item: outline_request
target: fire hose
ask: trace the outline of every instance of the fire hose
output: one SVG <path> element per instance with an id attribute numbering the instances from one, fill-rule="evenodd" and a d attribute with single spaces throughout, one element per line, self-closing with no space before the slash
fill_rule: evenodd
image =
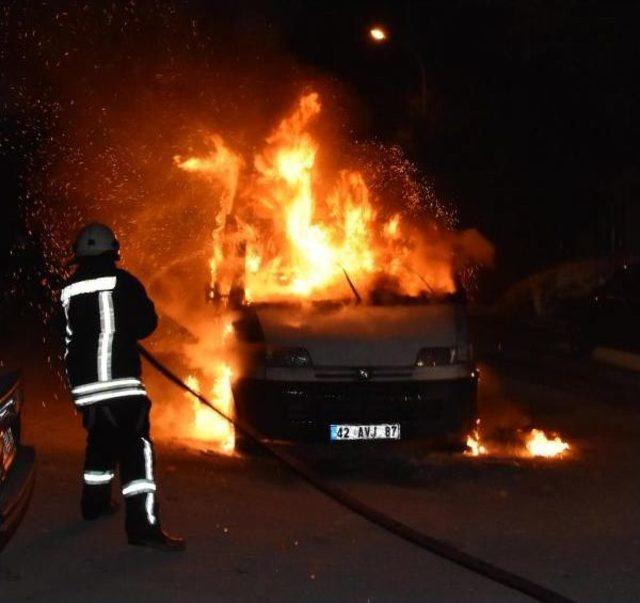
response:
<path id="1" fill-rule="evenodd" d="M 250 425 L 237 418 L 232 418 L 219 409 L 206 398 L 185 383 L 144 347 L 139 345 L 140 353 L 159 373 L 229 422 L 244 436 L 249 438 L 268 453 L 287 467 L 305 481 L 337 503 L 370 522 L 401 539 L 506 587 L 513 589 L 543 603 L 577 603 L 558 593 L 525 578 L 465 552 L 444 541 L 434 538 L 403 523 L 370 506 L 341 489 L 325 481 L 312 469 L 296 457 L 266 441 L 259 432 Z"/>

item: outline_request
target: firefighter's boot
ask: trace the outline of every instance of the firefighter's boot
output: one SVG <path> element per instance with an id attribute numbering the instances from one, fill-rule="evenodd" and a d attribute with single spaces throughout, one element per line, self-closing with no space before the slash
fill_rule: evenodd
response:
<path id="1" fill-rule="evenodd" d="M 135 535 L 128 535 L 128 544 L 136 546 L 142 546 L 151 548 L 165 552 L 177 552 L 186 550 L 186 544 L 183 538 L 175 537 L 169 535 L 161 529 L 149 531 L 145 534 Z"/>

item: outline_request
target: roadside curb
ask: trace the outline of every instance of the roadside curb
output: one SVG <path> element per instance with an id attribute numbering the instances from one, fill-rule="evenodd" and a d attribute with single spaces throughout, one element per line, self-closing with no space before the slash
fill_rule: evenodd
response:
<path id="1" fill-rule="evenodd" d="M 591 356 L 593 360 L 635 372 L 640 372 L 640 354 L 637 354 L 630 352 L 612 348 L 602 347 L 596 347 L 593 351 Z"/>

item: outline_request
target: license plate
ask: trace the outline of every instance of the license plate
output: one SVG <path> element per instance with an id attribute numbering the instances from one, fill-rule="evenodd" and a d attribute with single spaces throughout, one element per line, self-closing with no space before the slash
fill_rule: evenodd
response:
<path id="1" fill-rule="evenodd" d="M 3 468 L 5 472 L 9 469 L 15 457 L 16 453 L 15 439 L 10 428 L 8 428 L 0 434 L 0 449 Z"/>
<path id="2" fill-rule="evenodd" d="M 330 439 L 333 441 L 356 440 L 378 440 L 391 439 L 396 440 L 400 439 L 400 424 L 381 424 L 355 425 L 338 424 L 334 425 L 330 425 Z"/>

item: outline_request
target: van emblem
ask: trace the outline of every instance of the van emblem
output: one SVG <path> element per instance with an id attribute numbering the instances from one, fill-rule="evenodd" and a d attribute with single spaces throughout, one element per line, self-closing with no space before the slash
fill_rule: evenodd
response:
<path id="1" fill-rule="evenodd" d="M 362 381 L 366 381 L 370 379 L 371 375 L 370 370 L 365 368 L 361 368 L 359 369 L 358 370 L 358 379 Z"/>

